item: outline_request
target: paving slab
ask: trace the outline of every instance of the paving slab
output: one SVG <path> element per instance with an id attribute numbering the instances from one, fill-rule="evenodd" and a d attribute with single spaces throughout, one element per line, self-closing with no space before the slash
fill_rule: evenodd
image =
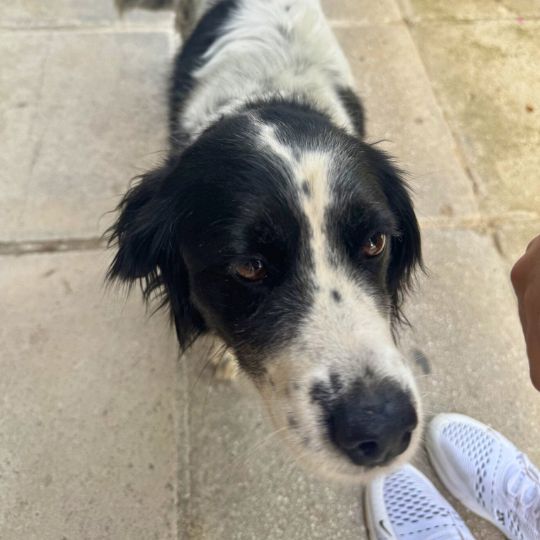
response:
<path id="1" fill-rule="evenodd" d="M 490 236 L 484 236 L 472 231 L 458 230 L 443 231 L 432 230 L 424 232 L 424 247 L 429 276 L 423 279 L 408 306 L 408 315 L 413 326 L 412 339 L 430 362 L 430 374 L 420 378 L 428 415 L 443 412 L 459 412 L 475 417 L 499 430 L 540 465 L 540 398 L 528 379 L 528 366 L 515 300 L 508 274 Z M 461 515 L 465 516 L 475 537 L 487 539 L 503 538 L 494 529 L 456 503 Z M 427 467 L 428 474 L 434 479 L 433 472 Z"/>
<path id="2" fill-rule="evenodd" d="M 103 291 L 102 282 L 107 258 L 100 252 L 89 251 L 76 253 L 29 255 L 18 257 L 0 257 L 0 289 L 2 293 L 2 309 L 0 313 L 0 340 L 2 347 L 0 358 L 2 410 L 0 421 L 0 538 L 12 540 L 109 539 L 149 540 L 176 539 L 177 444 L 182 445 L 186 438 L 181 419 L 185 397 L 177 380 L 177 351 L 166 322 L 160 317 L 148 320 L 140 303 L 135 298 L 127 302 L 116 293 Z"/>
<path id="3" fill-rule="evenodd" d="M 0 42 L 0 97 L 0 230 L 0 242 L 63 238 L 83 238 L 99 236 L 111 219 L 106 213 L 113 209 L 132 177 L 159 161 L 166 146 L 165 82 L 171 54 L 168 35 L 161 33 L 19 32 L 3 33 Z"/>
<path id="4" fill-rule="evenodd" d="M 164 26 L 169 23 L 174 24 L 174 16 L 171 11 L 151 11 L 139 9 L 125 12 L 120 19 L 114 5 L 114 0 L 100 0 L 93 2 L 86 0 L 57 0 L 51 3 L 45 3 L 38 0 L 25 0 L 16 2 L 6 2 L 0 5 L 0 16 L 1 26 L 8 27 L 31 27 L 127 24 L 128 25 L 155 25 Z M 381 0 L 377 2 L 371 2 L 367 0 L 342 0 L 338 2 L 334 0 L 323 0 L 322 4 L 325 12 L 330 19 L 344 23 L 388 23 L 400 20 L 401 15 L 394 0 Z"/>
<path id="5" fill-rule="evenodd" d="M 480 1 L 470 0 L 454 0 L 450 2 L 446 0 L 398 0 L 403 8 L 406 15 L 422 19 L 441 19 L 462 21 L 484 19 L 513 19 L 531 17 L 537 17 L 540 13 L 540 1 L 536 0 L 484 0 Z"/>
<path id="6" fill-rule="evenodd" d="M 332 21 L 336 23 L 364 24 L 382 24 L 395 22 L 401 20 L 401 14 L 395 1 L 393 0 L 380 0 L 376 2 L 368 0 L 322 0 L 323 9 L 327 17 Z"/>
<path id="7" fill-rule="evenodd" d="M 482 213 L 497 216 L 507 213 L 524 211 L 537 218 L 540 214 L 540 183 L 537 179 L 537 172 L 540 166 L 540 156 L 538 149 L 540 142 L 540 83 L 537 65 L 533 60 L 540 46 L 540 23 L 529 21 L 523 24 L 516 22 L 489 22 L 465 24 L 419 23 L 411 28 L 435 89 L 469 166 L 473 169 Z"/>
<path id="8" fill-rule="evenodd" d="M 478 210 L 471 181 L 464 172 L 458 157 L 456 146 L 436 100 L 422 63 L 408 29 L 403 25 L 376 25 L 358 29 L 337 29 L 336 33 L 351 63 L 357 84 L 357 89 L 364 103 L 366 113 L 368 141 L 382 141 L 379 146 L 390 152 L 407 172 L 414 191 L 419 216 L 436 216 L 475 215 Z"/>
<path id="9" fill-rule="evenodd" d="M 361 503 L 362 488 L 328 484 L 303 471 L 293 460 L 267 419 L 255 390 L 247 380 L 242 379 L 232 382 L 219 382 L 214 379 L 209 368 L 205 369 L 205 349 L 203 345 L 186 357 L 189 367 L 189 393 L 191 450 L 189 459 L 191 472 L 190 511 L 183 530 L 190 540 L 216 540 L 220 539 L 243 540 L 265 539 L 270 540 L 340 539 L 355 540 L 367 538 L 363 523 Z"/>
<path id="10" fill-rule="evenodd" d="M 119 26 L 126 25 L 155 25 L 164 26 L 170 23 L 172 28 L 174 17 L 172 13 L 167 11 L 153 12 L 145 10 L 135 10 L 124 14 L 120 18 L 115 8 L 114 0 L 96 0 L 91 2 L 87 0 L 54 0 L 54 2 L 45 2 L 38 0 L 19 0 L 15 2 L 4 2 L 0 4 L 0 26 L 6 28 L 19 28 L 30 27 L 34 28 L 51 27 L 65 27 L 115 25 Z"/>

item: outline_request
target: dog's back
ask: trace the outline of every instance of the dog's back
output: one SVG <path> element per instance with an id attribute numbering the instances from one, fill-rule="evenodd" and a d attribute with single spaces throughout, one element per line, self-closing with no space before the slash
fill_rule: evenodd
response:
<path id="1" fill-rule="evenodd" d="M 328 114 L 336 124 L 350 133 L 354 133 L 354 125 L 340 97 L 340 91 L 352 87 L 352 76 L 346 60 L 316 0 L 223 0 L 206 14 L 189 39 L 177 63 L 190 62 L 191 91 L 178 112 L 178 128 L 194 138 L 223 114 L 228 114 L 250 102 L 275 98 L 298 99 Z M 209 41 L 208 34 L 214 30 L 213 39 Z M 196 58 L 189 58 L 195 50 Z M 213 29 L 209 28 L 210 19 Z"/>
<path id="2" fill-rule="evenodd" d="M 243 107 L 246 103 L 277 98 L 301 101 L 330 116 L 334 123 L 351 134 L 362 135 L 363 131 L 361 107 L 352 89 L 353 79 L 347 62 L 325 18 L 318 0 L 189 0 L 177 3 L 176 9 L 184 29 L 183 36 L 186 40 L 176 59 L 171 85 L 170 106 L 171 135 L 180 146 L 193 140 L 219 118 Z M 164 7 L 164 1 L 148 0 L 119 0 L 122 7 L 133 7 L 135 2 L 151 8 Z M 166 4 L 172 8 L 173 0 Z"/>

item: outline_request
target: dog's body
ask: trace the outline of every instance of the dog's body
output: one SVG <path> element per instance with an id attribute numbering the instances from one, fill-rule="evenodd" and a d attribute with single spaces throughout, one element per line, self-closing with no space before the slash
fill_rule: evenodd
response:
<path id="1" fill-rule="evenodd" d="M 400 298 L 420 257 L 419 231 L 407 190 L 387 156 L 362 141 L 364 134 L 362 108 L 354 93 L 352 75 L 317 0 L 193 0 L 180 5 L 183 25 L 190 33 L 175 61 L 170 90 L 170 155 L 164 166 L 143 176 L 142 181 L 128 192 L 120 207 L 122 212 L 111 233 L 119 246 L 109 277 L 130 281 L 142 279 L 148 295 L 157 290 L 169 306 L 182 347 L 204 332 L 216 333 L 235 353 L 241 366 L 259 388 L 277 428 L 284 429 L 289 445 L 323 474 L 364 481 L 372 471 L 378 472 L 409 458 L 419 438 L 420 404 L 414 381 L 394 343 L 391 330 L 399 312 Z"/>

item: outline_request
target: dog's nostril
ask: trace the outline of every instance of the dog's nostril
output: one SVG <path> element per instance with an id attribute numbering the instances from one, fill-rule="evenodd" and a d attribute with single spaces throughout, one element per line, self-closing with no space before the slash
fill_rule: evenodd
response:
<path id="1" fill-rule="evenodd" d="M 365 441 L 357 445 L 357 450 L 361 452 L 364 456 L 369 458 L 378 456 L 379 452 L 379 444 L 375 441 Z"/>

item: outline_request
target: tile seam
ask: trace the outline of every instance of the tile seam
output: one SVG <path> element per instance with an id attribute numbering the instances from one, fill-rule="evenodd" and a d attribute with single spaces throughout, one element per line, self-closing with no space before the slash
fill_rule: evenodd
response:
<path id="1" fill-rule="evenodd" d="M 73 22 L 42 24 L 44 25 L 6 24 L 0 24 L 0 32 L 7 33 L 34 33 L 46 32 L 101 33 L 175 33 L 173 22 L 169 23 L 146 24 L 128 23 L 127 24 L 115 21 L 98 23 L 84 23 L 78 24 Z M 361 20 L 330 19 L 329 22 L 332 27 L 338 29 L 355 28 L 400 25 L 404 23 L 401 19 L 392 19 L 377 22 Z"/>
<path id="2" fill-rule="evenodd" d="M 89 238 L 76 238 L 41 240 L 31 240 L 7 242 L 0 242 L 0 256 L 9 255 L 20 255 L 40 253 L 57 253 L 77 251 L 84 251 L 101 250 L 106 248 L 107 242 L 101 237 L 91 237 Z"/>

